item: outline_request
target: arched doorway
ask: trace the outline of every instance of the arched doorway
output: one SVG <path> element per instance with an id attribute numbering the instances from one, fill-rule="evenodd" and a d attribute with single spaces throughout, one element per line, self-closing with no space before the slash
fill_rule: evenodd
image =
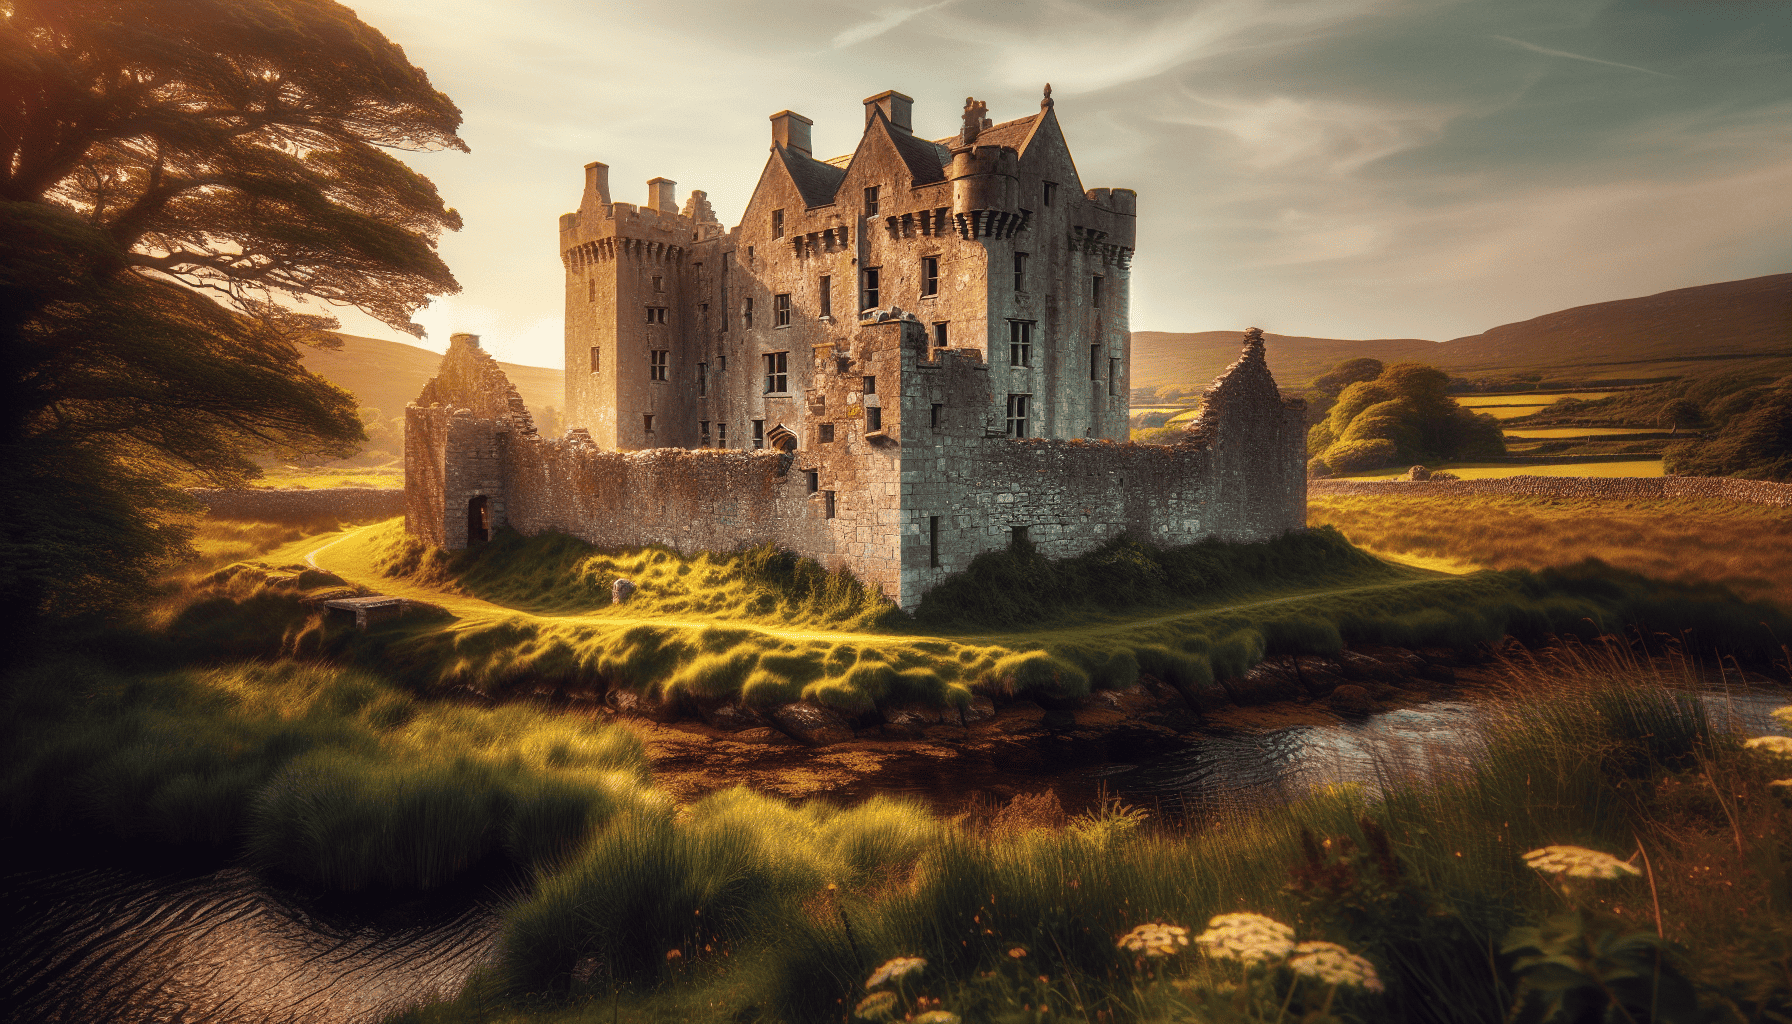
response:
<path id="1" fill-rule="evenodd" d="M 467 508 L 467 542 L 469 546 L 486 542 L 491 539 L 489 504 L 487 496 L 481 495 L 470 498 Z"/>

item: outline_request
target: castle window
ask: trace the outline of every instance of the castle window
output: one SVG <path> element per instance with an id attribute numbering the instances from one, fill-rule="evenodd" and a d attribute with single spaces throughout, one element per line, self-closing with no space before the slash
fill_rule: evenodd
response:
<path id="1" fill-rule="evenodd" d="M 1014 367 L 1027 367 L 1031 365 L 1031 359 L 1034 323 L 1030 321 L 1010 320 L 1010 364 Z"/>
<path id="2" fill-rule="evenodd" d="M 753 305 L 754 301 L 751 297 L 747 297 L 744 301 L 743 316 L 743 326 L 750 329 L 753 325 Z"/>
<path id="3" fill-rule="evenodd" d="M 922 281 L 921 294 L 925 296 L 938 295 L 939 261 L 938 257 L 930 256 L 922 258 Z"/>
<path id="4" fill-rule="evenodd" d="M 941 426 L 943 408 L 942 404 L 935 403 L 931 405 L 930 414 L 930 426 L 936 429 Z"/>
<path id="5" fill-rule="evenodd" d="M 774 296 L 774 308 L 775 326 L 780 328 L 789 327 L 791 322 L 791 295 L 786 293 Z"/>
<path id="6" fill-rule="evenodd" d="M 825 518 L 832 519 L 836 517 L 835 491 L 823 491 L 824 498 Z"/>
<path id="7" fill-rule="evenodd" d="M 646 307 L 646 323 L 650 324 L 665 325 L 667 322 L 667 307 Z"/>
<path id="8" fill-rule="evenodd" d="M 600 348 L 593 345 L 590 349 L 590 372 L 594 374 L 600 372 Z"/>
<path id="9" fill-rule="evenodd" d="M 876 394 L 876 377 L 871 375 L 867 375 L 863 377 L 863 386 L 862 390 L 864 394 Z"/>
<path id="10" fill-rule="evenodd" d="M 644 432 L 650 435 L 653 433 L 653 426 L 654 416 L 651 414 L 644 414 Z"/>
<path id="11" fill-rule="evenodd" d="M 784 235 L 784 209 L 773 210 L 771 216 L 771 232 L 773 238 L 782 238 Z"/>
<path id="12" fill-rule="evenodd" d="M 1025 290 L 1025 271 L 1028 254 L 1023 252 L 1015 252 L 1013 258 L 1013 268 L 1014 290 L 1019 291 Z"/>
<path id="13" fill-rule="evenodd" d="M 933 325 L 933 346 L 936 348 L 944 348 L 948 347 L 948 322 L 935 322 Z"/>
<path id="14" fill-rule="evenodd" d="M 596 279 L 588 280 L 588 301 L 595 301 L 596 297 L 597 287 Z"/>
<path id="15" fill-rule="evenodd" d="M 819 424 L 819 443 L 829 443 L 833 442 L 835 438 L 834 431 L 834 425 L 830 423 Z"/>
<path id="16" fill-rule="evenodd" d="M 718 362 L 718 372 L 725 374 L 727 369 L 727 358 L 725 354 L 718 354 L 717 358 Z"/>
<path id="17" fill-rule="evenodd" d="M 753 442 L 752 447 L 756 450 L 763 449 L 765 440 L 764 423 L 763 419 L 757 419 L 752 421 L 753 431 Z"/>
<path id="18" fill-rule="evenodd" d="M 749 266 L 756 266 L 755 247 L 749 245 L 747 249 Z"/>
<path id="19" fill-rule="evenodd" d="M 880 274 L 881 268 L 871 267 L 863 270 L 863 278 L 862 297 L 860 305 L 860 310 L 874 309 L 880 307 Z"/>
<path id="20" fill-rule="evenodd" d="M 1011 548 L 1018 552 L 1026 552 L 1030 546 L 1028 534 L 1028 527 L 1024 525 L 1011 526 Z"/>
<path id="21" fill-rule="evenodd" d="M 939 516 L 929 516 L 929 525 L 930 567 L 936 568 L 940 567 Z"/>
<path id="22" fill-rule="evenodd" d="M 655 275 L 652 279 L 653 292 L 664 292 L 663 281 L 663 277 Z"/>
<path id="23" fill-rule="evenodd" d="M 819 316 L 823 319 L 831 319 L 831 276 L 824 275 L 820 277 L 818 282 Z"/>
<path id="24" fill-rule="evenodd" d="M 816 470 L 810 470 L 806 473 L 808 493 L 813 494 L 819 492 L 819 472 Z"/>
<path id="25" fill-rule="evenodd" d="M 727 425 L 724 421 L 715 423 L 716 433 L 716 446 L 719 448 L 727 448 Z"/>
<path id="26" fill-rule="evenodd" d="M 649 358 L 650 380 L 664 382 L 669 380 L 668 372 L 669 350 L 649 350 Z"/>
<path id="27" fill-rule="evenodd" d="M 1006 433 L 1009 438 L 1024 438 L 1028 436 L 1028 415 L 1031 395 L 1026 394 L 1009 394 L 1007 400 L 1006 420 L 1007 426 Z"/>
<path id="28" fill-rule="evenodd" d="M 1120 376 L 1120 358 L 1110 358 L 1109 363 L 1108 390 L 1110 395 L 1117 395 Z"/>
<path id="29" fill-rule="evenodd" d="M 708 363 L 697 363 L 697 380 L 699 397 L 707 395 L 707 377 Z"/>
<path id="30" fill-rule="evenodd" d="M 1053 203 L 1058 184 L 1054 182 L 1047 181 L 1042 183 L 1042 198 L 1044 206 L 1051 206 Z"/>
<path id="31" fill-rule="evenodd" d="M 765 354 L 765 394 L 779 394 L 788 393 L 787 352 L 776 352 Z"/>
<path id="32" fill-rule="evenodd" d="M 1092 287 L 1091 300 L 1093 308 L 1101 308 L 1102 292 L 1103 277 L 1099 275 L 1092 277 Z"/>
<path id="33" fill-rule="evenodd" d="M 864 212 L 866 216 L 876 216 L 879 211 L 879 186 L 873 186 L 864 188 Z"/>
<path id="34" fill-rule="evenodd" d="M 869 432 L 876 432 L 882 430 L 881 415 L 881 408 L 876 406 L 870 406 L 865 409 L 867 430 Z"/>
<path id="35" fill-rule="evenodd" d="M 710 428 L 710 421 L 704 420 L 700 422 L 700 446 L 706 448 L 710 447 L 711 443 Z"/>
<path id="36" fill-rule="evenodd" d="M 1089 376 L 1091 380 L 1100 380 L 1100 353 L 1101 347 L 1098 345 L 1092 345 L 1090 349 L 1089 370 Z"/>

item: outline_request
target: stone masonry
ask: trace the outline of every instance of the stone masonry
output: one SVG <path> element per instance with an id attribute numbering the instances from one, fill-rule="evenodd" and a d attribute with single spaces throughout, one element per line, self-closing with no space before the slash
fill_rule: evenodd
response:
<path id="1" fill-rule="evenodd" d="M 699 191 L 678 212 L 669 180 L 654 179 L 647 208 L 610 202 L 604 165 L 589 165 L 581 210 L 560 220 L 567 285 L 567 435 L 541 438 L 513 388 L 473 335 L 455 335 L 440 372 L 407 411 L 407 529 L 430 544 L 459 549 L 506 525 L 526 534 L 562 532 L 611 549 L 661 543 L 685 553 L 770 542 L 857 574 L 909 610 L 943 576 L 964 569 L 975 556 L 1023 540 L 1052 558 L 1082 553 L 1122 533 L 1159 544 L 1264 539 L 1305 526 L 1304 420 L 1301 404 L 1280 398 L 1254 328 L 1239 359 L 1212 386 L 1202 415 L 1178 445 L 1128 444 L 1128 292 L 1135 200 L 1131 190 L 1082 190 L 1047 92 L 1038 114 L 995 125 L 969 100 L 958 136 L 931 143 L 912 134 L 909 99 L 894 91 L 867 99 L 865 135 L 854 155 L 821 162 L 808 153 L 808 120 L 788 111 L 773 115 L 773 151 L 741 225 L 724 231 Z"/>

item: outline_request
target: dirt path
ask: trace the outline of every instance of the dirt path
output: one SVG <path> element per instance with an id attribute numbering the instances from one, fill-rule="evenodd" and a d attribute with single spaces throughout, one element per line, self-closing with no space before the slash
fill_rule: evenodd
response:
<path id="1" fill-rule="evenodd" d="M 1409 579 L 1343 588 L 1330 588 L 1175 612 L 1151 617 L 1090 625 L 1069 629 L 1060 627 L 981 634 L 939 635 L 814 630 L 708 618 L 685 618 L 664 615 L 634 616 L 607 612 L 560 614 L 542 614 L 500 605 L 483 599 L 427 587 L 381 574 L 368 558 L 342 547 L 378 524 L 372 524 L 332 537 L 308 538 L 277 553 L 297 557 L 302 550 L 305 563 L 381 594 L 434 604 L 465 620 L 484 620 L 507 617 L 624 629 L 639 626 L 740 630 L 784 640 L 882 645 L 934 642 L 968 646 L 1015 645 L 1073 636 L 1084 637 L 1105 636 L 1178 621 L 1193 621 L 1213 615 L 1269 608 L 1310 598 L 1316 594 L 1353 595 L 1404 588 L 1449 574 L 1418 571 Z"/>

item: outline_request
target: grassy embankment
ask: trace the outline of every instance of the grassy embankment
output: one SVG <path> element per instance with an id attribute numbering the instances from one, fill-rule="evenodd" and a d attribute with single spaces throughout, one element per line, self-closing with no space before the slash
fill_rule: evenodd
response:
<path id="1" fill-rule="evenodd" d="M 269 584 L 267 574 L 304 549 L 298 545 L 263 562 L 223 569 L 165 613 L 164 636 L 176 646 L 237 656 L 267 654 L 272 636 L 286 653 L 377 669 L 421 694 L 461 687 L 500 696 L 516 687 L 627 688 L 688 708 L 734 700 L 759 706 L 807 699 L 852 718 L 903 702 L 962 707 L 977 689 L 998 697 L 1076 698 L 1099 688 L 1127 688 L 1145 672 L 1202 701 L 1240 698 L 1227 684 L 1268 655 L 1334 653 L 1347 642 L 1464 647 L 1510 635 L 1533 640 L 1555 633 L 1696 628 L 1744 658 L 1770 659 L 1778 643 L 1761 623 L 1774 615 L 1719 595 L 1669 587 L 1595 567 L 1454 577 L 1382 562 L 1324 530 L 1254 545 L 1202 544 L 1166 550 L 1120 541 L 1081 558 L 1056 563 L 1024 552 L 987 555 L 930 594 L 910 620 L 850 578 L 769 550 L 685 559 L 663 549 L 610 554 L 564 537 L 503 537 L 480 550 L 453 555 L 421 550 L 392 522 L 334 538 L 314 554 L 322 572 Z M 439 608 L 366 633 L 329 627 L 301 601 L 342 580 Z M 623 575 L 641 588 L 628 606 L 609 605 L 610 583 Z"/>
<path id="2" fill-rule="evenodd" d="M 1787 602 L 1792 590 L 1792 509 L 1716 501 L 1618 501 L 1500 496 L 1454 497 L 1379 495 L 1372 497 L 1316 496 L 1309 501 L 1309 523 L 1335 527 L 1357 545 L 1396 556 L 1440 560 L 1458 571 L 1480 568 L 1539 569 L 1561 563 L 1563 552 L 1600 559 L 1613 566 L 1661 579 L 1720 584 L 1748 599 Z"/>

